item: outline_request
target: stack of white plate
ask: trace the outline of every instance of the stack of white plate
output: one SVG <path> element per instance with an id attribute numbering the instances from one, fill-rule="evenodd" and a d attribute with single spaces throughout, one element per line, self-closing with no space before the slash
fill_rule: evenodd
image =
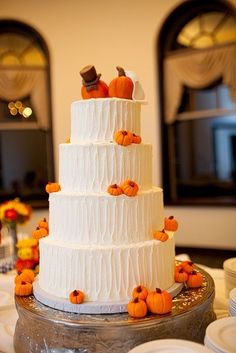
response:
<path id="1" fill-rule="evenodd" d="M 232 316 L 236 316 L 236 288 L 235 288 L 231 290 L 229 294 L 229 315 Z"/>
<path id="2" fill-rule="evenodd" d="M 231 258 L 224 261 L 223 267 L 224 269 L 225 285 L 225 289 L 226 297 L 228 297 L 231 290 L 236 287 L 236 256 L 235 258 Z"/>
<path id="3" fill-rule="evenodd" d="M 204 346 L 203 345 L 185 340 L 175 339 L 161 339 L 159 340 L 151 341 L 140 345 L 134 348 L 130 351 L 127 353 L 182 353 L 212 353 L 212 350 L 211 350 Z"/>
<path id="4" fill-rule="evenodd" d="M 213 322 L 207 327 L 204 342 L 206 347 L 217 353 L 236 353 L 236 317 L 228 317 L 217 320 Z"/>

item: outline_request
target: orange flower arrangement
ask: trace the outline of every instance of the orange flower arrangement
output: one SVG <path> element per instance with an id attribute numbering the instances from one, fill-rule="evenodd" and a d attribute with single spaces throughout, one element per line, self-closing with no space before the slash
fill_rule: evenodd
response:
<path id="1" fill-rule="evenodd" d="M 16 224 L 20 223 L 20 224 L 24 223 L 30 219 L 31 213 L 32 211 L 31 206 L 22 202 L 17 198 L 16 199 L 4 202 L 5 203 L 0 204 L 0 221 L 4 224 L 12 224 L 12 223 Z"/>

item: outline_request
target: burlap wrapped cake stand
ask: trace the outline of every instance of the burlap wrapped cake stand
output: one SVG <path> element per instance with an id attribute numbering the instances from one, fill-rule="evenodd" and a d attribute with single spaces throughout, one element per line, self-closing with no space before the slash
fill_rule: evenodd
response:
<path id="1" fill-rule="evenodd" d="M 216 318 L 213 309 L 213 302 L 215 293 L 213 280 L 208 273 L 199 268 L 198 269 L 204 277 L 204 282 L 202 288 L 190 289 L 184 288 L 174 299 L 174 305 L 171 313 L 166 315 L 149 315 L 143 319 L 131 319 L 127 313 L 117 314 L 111 314 L 95 315 L 68 313 L 50 308 L 37 301 L 34 296 L 26 297 L 16 297 L 16 305 L 19 316 L 16 326 L 14 338 L 14 344 L 16 353 L 108 353 L 126 353 L 134 347 L 145 342 L 158 339 L 174 338 L 191 340 L 196 342 L 203 343 L 206 327 Z"/>

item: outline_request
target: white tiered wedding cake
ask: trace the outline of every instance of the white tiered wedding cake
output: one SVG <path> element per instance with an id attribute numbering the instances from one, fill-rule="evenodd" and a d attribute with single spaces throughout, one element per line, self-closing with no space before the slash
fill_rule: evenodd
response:
<path id="1" fill-rule="evenodd" d="M 150 291 L 158 287 L 164 290 L 172 286 L 174 282 L 174 267 L 175 247 L 173 233 L 169 233 L 169 239 L 164 242 L 154 239 L 153 232 L 164 228 L 163 190 L 152 185 L 152 145 L 143 143 L 123 147 L 114 142 L 114 133 L 119 130 L 128 130 L 140 135 L 140 119 L 141 103 L 130 99 L 106 98 L 81 100 L 72 103 L 71 116 L 71 134 L 70 143 L 60 144 L 59 192 L 51 193 L 49 199 L 49 236 L 40 240 L 40 262 L 39 285 L 42 290 L 57 298 L 68 298 L 70 292 L 78 288 L 85 293 L 85 301 L 98 303 L 107 302 L 111 303 L 128 302 L 133 288 L 139 284 L 145 285 Z M 106 191 L 110 184 L 120 184 L 127 179 L 134 180 L 139 186 L 138 194 L 132 198 L 125 195 L 113 196 Z"/>

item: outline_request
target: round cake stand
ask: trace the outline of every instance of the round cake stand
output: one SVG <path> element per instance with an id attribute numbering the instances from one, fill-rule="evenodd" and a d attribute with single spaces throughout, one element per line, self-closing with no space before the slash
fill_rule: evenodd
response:
<path id="1" fill-rule="evenodd" d="M 14 338 L 15 353 L 126 353 L 136 346 L 151 340 L 171 338 L 185 339 L 201 343 L 203 343 L 206 327 L 216 318 L 213 311 L 214 289 L 214 283 L 212 277 L 201 269 L 197 269 L 202 273 L 204 280 L 202 288 L 192 289 L 185 288 L 173 299 L 173 308 L 171 313 L 166 315 L 149 315 L 143 319 L 133 319 L 127 313 L 95 315 L 68 313 L 50 308 L 37 301 L 34 296 L 26 297 L 16 297 L 16 306 L 19 316 L 16 326 Z"/>

